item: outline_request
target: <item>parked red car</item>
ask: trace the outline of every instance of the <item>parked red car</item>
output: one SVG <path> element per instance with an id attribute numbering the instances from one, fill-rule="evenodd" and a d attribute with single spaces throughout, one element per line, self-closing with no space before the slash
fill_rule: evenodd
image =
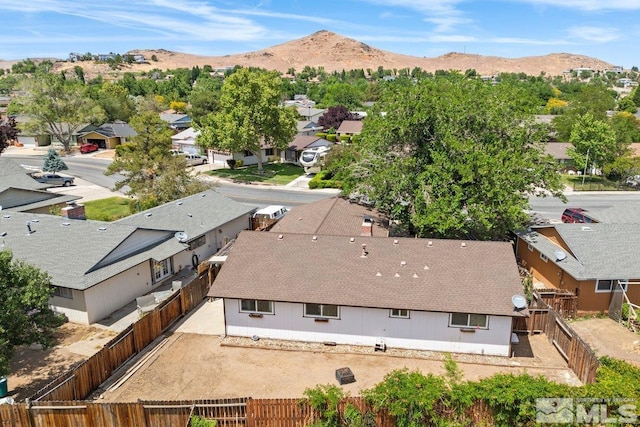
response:
<path id="1" fill-rule="evenodd" d="M 97 144 L 91 143 L 85 143 L 80 146 L 80 152 L 84 154 L 84 153 L 88 153 L 96 151 L 100 148 L 99 147 Z"/>

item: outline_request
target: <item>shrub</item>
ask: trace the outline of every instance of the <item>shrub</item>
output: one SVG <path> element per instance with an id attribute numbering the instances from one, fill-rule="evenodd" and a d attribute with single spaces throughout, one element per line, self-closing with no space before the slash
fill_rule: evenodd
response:
<path id="1" fill-rule="evenodd" d="M 351 142 L 351 136 L 347 135 L 341 135 L 340 138 L 340 142 L 344 143 L 348 143 Z"/>
<path id="2" fill-rule="evenodd" d="M 342 181 L 334 180 L 331 179 L 332 175 L 327 171 L 322 171 L 317 174 L 310 180 L 308 185 L 310 189 L 335 188 L 342 189 Z"/>
<path id="3" fill-rule="evenodd" d="M 327 134 L 326 139 L 331 142 L 336 142 L 337 136 L 334 132 L 333 134 Z"/>
<path id="4" fill-rule="evenodd" d="M 320 422 L 314 423 L 314 425 L 328 427 L 339 427 L 340 413 L 338 409 L 339 404 L 344 395 L 342 388 L 328 384 L 326 385 L 318 385 L 313 388 L 307 388 L 303 393 L 311 407 L 320 413 Z"/>
<path id="5" fill-rule="evenodd" d="M 325 132 L 319 132 L 315 134 L 315 136 L 326 139 L 327 135 L 327 133 Z"/>
<path id="6" fill-rule="evenodd" d="M 189 426 L 192 427 L 217 427 L 217 421 L 215 420 L 210 420 L 203 417 L 197 416 L 191 416 L 190 420 L 189 421 Z"/>

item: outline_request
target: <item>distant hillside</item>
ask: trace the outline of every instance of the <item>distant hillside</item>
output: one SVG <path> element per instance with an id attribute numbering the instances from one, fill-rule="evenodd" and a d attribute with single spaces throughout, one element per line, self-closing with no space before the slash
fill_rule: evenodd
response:
<path id="1" fill-rule="evenodd" d="M 221 56 L 200 56 L 163 50 L 138 50 L 126 52 L 132 54 L 142 54 L 149 60 L 154 54 L 158 60 L 144 64 L 134 64 L 123 66 L 120 71 L 148 71 L 154 68 L 165 69 L 210 65 L 215 68 L 238 65 L 259 67 L 277 70 L 284 73 L 291 67 L 300 72 L 305 66 L 322 67 L 328 72 L 355 69 L 374 70 L 381 66 L 387 69 L 397 69 L 418 67 L 431 72 L 438 70 L 461 70 L 474 69 L 482 75 L 491 75 L 501 72 L 521 72 L 531 75 L 537 75 L 543 72 L 547 75 L 560 75 L 565 70 L 583 67 L 599 70 L 611 69 L 613 65 L 595 58 L 567 53 L 555 53 L 543 56 L 507 58 L 458 53 L 451 53 L 434 58 L 418 57 L 399 54 L 378 49 L 356 40 L 323 30 L 302 38 L 253 52 Z M 86 61 L 79 63 L 57 63 L 56 71 L 72 68 L 76 65 L 81 65 L 85 70 L 85 74 L 89 77 L 99 74 L 115 76 L 113 71 L 106 65 Z"/>

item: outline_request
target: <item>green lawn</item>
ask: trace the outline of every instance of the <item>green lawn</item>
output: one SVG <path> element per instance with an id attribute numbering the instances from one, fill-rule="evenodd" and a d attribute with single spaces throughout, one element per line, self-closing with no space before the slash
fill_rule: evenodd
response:
<path id="1" fill-rule="evenodd" d="M 615 181 L 611 181 L 601 176 L 589 175 L 584 176 L 584 185 L 583 182 L 583 176 L 579 175 L 563 175 L 563 181 L 575 191 L 627 191 L 631 189 Z"/>
<path id="2" fill-rule="evenodd" d="M 292 181 L 304 173 L 303 168 L 290 164 L 278 164 L 270 163 L 263 165 L 264 174 L 258 174 L 256 165 L 238 168 L 233 170 L 229 169 L 221 169 L 209 171 L 209 174 L 223 178 L 246 182 L 258 182 L 269 183 L 277 185 L 285 185 Z"/>
<path id="3" fill-rule="evenodd" d="M 131 203 L 130 199 L 119 197 L 111 197 L 103 199 L 84 202 L 85 210 L 85 214 L 88 219 L 104 221 L 113 221 L 130 215 L 135 213 L 131 211 Z"/>

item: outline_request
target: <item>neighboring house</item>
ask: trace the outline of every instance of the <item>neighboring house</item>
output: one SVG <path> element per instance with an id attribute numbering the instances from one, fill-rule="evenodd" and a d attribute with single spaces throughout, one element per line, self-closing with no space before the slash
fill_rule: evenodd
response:
<path id="1" fill-rule="evenodd" d="M 14 115 L 14 116 L 18 130 L 18 142 L 25 146 L 30 147 L 45 146 L 50 145 L 51 141 L 50 135 L 43 133 L 27 130 L 25 125 L 31 120 L 28 116 L 24 115 Z"/>
<path id="2" fill-rule="evenodd" d="M 134 129 L 126 123 L 122 122 L 116 122 L 114 123 L 106 123 L 90 131 L 79 135 L 79 139 L 80 143 L 92 143 L 96 144 L 101 148 L 112 149 L 121 144 L 125 143 L 130 138 L 137 135 Z"/>
<path id="3" fill-rule="evenodd" d="M 73 322 L 87 324 L 101 320 L 138 297 L 152 292 L 177 274 L 183 274 L 212 255 L 228 241 L 250 226 L 250 216 L 256 209 L 236 202 L 210 190 L 148 210 L 124 219 L 110 223 L 80 219 L 84 214 L 82 206 L 70 206 L 65 218 L 4 210 L 0 220 L 3 249 L 11 249 L 16 259 L 25 261 L 48 273 L 56 290 L 50 304 L 57 311 L 63 313 Z"/>
<path id="4" fill-rule="evenodd" d="M 196 141 L 197 137 L 200 133 L 200 131 L 190 127 L 176 134 L 171 137 L 172 143 L 172 148 L 180 150 L 186 153 L 195 154 L 200 154 L 200 148 L 196 145 Z"/>
<path id="5" fill-rule="evenodd" d="M 234 159 L 237 162 L 241 162 L 242 166 L 254 165 L 258 163 L 258 158 L 252 152 L 248 151 L 232 153 L 213 149 L 207 149 L 207 155 L 209 159 L 209 163 L 213 163 L 226 165 L 228 160 Z M 276 149 L 261 141 L 261 155 L 263 163 L 271 162 L 279 160 L 281 156 L 281 150 Z M 212 157 L 214 161 L 210 161 Z"/>
<path id="6" fill-rule="evenodd" d="M 311 106 L 302 106 L 300 107 L 296 107 L 297 111 L 304 120 L 316 122 L 317 123 L 319 119 L 326 111 L 326 109 L 318 109 Z"/>
<path id="7" fill-rule="evenodd" d="M 302 121 L 297 121 L 297 130 L 298 134 L 303 135 L 314 135 L 319 132 L 320 132 L 324 129 L 315 122 L 307 120 Z"/>
<path id="8" fill-rule="evenodd" d="M 359 120 L 344 120 L 336 131 L 337 141 L 341 141 L 343 136 L 347 136 L 351 138 L 356 135 L 359 135 L 362 131 L 363 125 L 363 121 Z"/>
<path id="9" fill-rule="evenodd" d="M 86 134 L 99 128 L 98 126 L 90 124 L 84 124 L 79 126 L 76 130 L 71 132 L 70 139 L 70 146 L 78 146 L 82 144 L 79 139 L 80 135 Z M 49 129 L 50 135 L 51 145 L 63 145 L 57 136 Z M 70 135 L 70 128 L 68 124 L 64 123 L 60 125 L 61 129 L 64 135 Z"/>
<path id="10" fill-rule="evenodd" d="M 167 113 L 160 113 L 160 119 L 168 123 L 170 128 L 177 131 L 182 131 L 191 127 L 192 121 L 191 117 L 187 114 Z"/>
<path id="11" fill-rule="evenodd" d="M 28 175 L 28 171 L 11 159 L 0 157 L 0 206 L 3 210 L 10 210 L 18 212 L 45 213 L 65 207 L 67 203 L 72 202 L 80 198 L 80 197 L 45 191 L 50 185 L 39 183 Z"/>
<path id="12" fill-rule="evenodd" d="M 504 356 L 511 355 L 512 322 L 515 317 L 527 316 L 527 309 L 517 310 L 512 304 L 512 296 L 522 294 L 522 287 L 511 244 L 506 242 L 492 242 L 399 238 L 354 237 L 243 231 L 235 242 L 208 296 L 224 298 L 225 335 L 370 346 L 383 342 L 387 347 Z"/>
<path id="13" fill-rule="evenodd" d="M 545 146 L 545 154 L 551 155 L 554 159 L 565 171 L 575 171 L 574 162 L 572 158 L 568 154 L 567 149 L 573 145 L 568 142 L 548 142 Z"/>
<path id="14" fill-rule="evenodd" d="M 608 310 L 613 296 L 615 287 L 618 283 L 626 288 L 628 296 L 633 303 L 640 304 L 640 264 L 638 260 L 637 242 L 640 237 L 640 224 L 611 224 L 601 223 L 581 224 L 575 223 L 533 227 L 529 230 L 518 233 L 516 252 L 520 264 L 532 274 L 535 281 L 545 288 L 555 288 L 569 290 L 578 296 L 578 312 L 603 312 Z"/>
<path id="15" fill-rule="evenodd" d="M 335 145 L 336 144 L 321 137 L 297 134 L 286 150 L 281 151 L 280 156 L 281 154 L 280 161 L 285 162 L 299 164 L 299 158 L 302 151 L 312 148 L 324 146 L 326 147 Z"/>
<path id="16" fill-rule="evenodd" d="M 277 222 L 269 231 L 276 233 L 297 233 L 319 235 L 359 236 L 363 235 L 377 237 L 389 237 L 388 221 L 384 216 L 374 209 L 351 202 L 341 197 L 332 197 L 303 205 L 292 207 L 290 212 Z"/>

